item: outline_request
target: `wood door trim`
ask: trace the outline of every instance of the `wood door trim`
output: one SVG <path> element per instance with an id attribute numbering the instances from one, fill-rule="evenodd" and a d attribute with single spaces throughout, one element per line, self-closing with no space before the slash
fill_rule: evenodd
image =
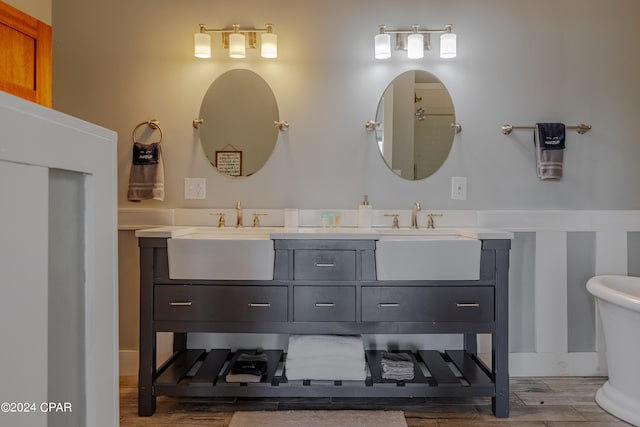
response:
<path id="1" fill-rule="evenodd" d="M 35 40 L 34 57 L 35 66 L 33 87 L 27 87 L 10 81 L 0 80 L 0 89 L 12 94 L 48 107 L 52 107 L 52 27 L 21 11 L 6 3 L 0 1 L 0 23 Z M 10 62 L 4 66 L 12 66 Z"/>

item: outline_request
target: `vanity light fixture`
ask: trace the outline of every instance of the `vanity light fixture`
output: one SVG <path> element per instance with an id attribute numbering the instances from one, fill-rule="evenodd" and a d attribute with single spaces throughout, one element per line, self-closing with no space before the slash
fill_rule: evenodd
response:
<path id="1" fill-rule="evenodd" d="M 390 30 L 384 25 L 379 25 L 379 33 L 374 37 L 375 53 L 375 59 L 387 59 L 391 57 L 391 39 L 390 34 L 395 34 L 396 41 L 395 50 L 407 50 L 407 56 L 411 59 L 418 59 L 423 58 L 425 50 L 430 50 L 430 36 L 433 32 L 441 34 L 440 39 L 440 57 L 448 59 L 456 57 L 457 51 L 457 41 L 456 34 L 452 32 L 452 25 L 448 24 L 442 29 L 420 29 L 419 25 L 413 25 L 411 29 Z"/>
<path id="2" fill-rule="evenodd" d="M 223 48 L 228 48 L 230 58 L 245 58 L 246 54 L 246 48 L 255 49 L 257 44 L 257 33 L 261 33 L 261 56 L 264 58 L 277 58 L 277 35 L 273 33 L 272 24 L 266 24 L 265 28 L 257 29 L 242 29 L 239 24 L 233 24 L 231 29 L 224 28 L 218 29 L 210 29 L 204 24 L 199 24 L 199 32 L 194 34 L 194 55 L 199 58 L 211 58 L 211 36 L 207 33 L 221 33 Z"/>

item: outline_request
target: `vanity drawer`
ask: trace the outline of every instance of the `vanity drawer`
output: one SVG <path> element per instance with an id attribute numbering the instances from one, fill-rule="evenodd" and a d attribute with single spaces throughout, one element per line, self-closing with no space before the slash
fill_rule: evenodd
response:
<path id="1" fill-rule="evenodd" d="M 294 321 L 355 321 L 356 297 L 355 287 L 346 285 L 344 286 L 294 286 Z"/>
<path id="2" fill-rule="evenodd" d="M 441 286 L 429 287 L 383 287 L 362 287 L 362 321 L 390 321 L 423 322 L 427 321 L 440 322 L 490 322 L 494 320 L 494 287 L 486 286 L 454 287 Z"/>
<path id="3" fill-rule="evenodd" d="M 154 320 L 193 321 L 241 322 L 267 321 L 282 322 L 287 321 L 287 286 L 214 286 L 192 285 L 156 285 L 154 289 Z"/>
<path id="4" fill-rule="evenodd" d="M 311 280 L 334 281 L 338 280 L 351 281 L 356 280 L 356 252 L 353 250 L 310 250 L 300 249 L 294 251 L 294 280 Z"/>

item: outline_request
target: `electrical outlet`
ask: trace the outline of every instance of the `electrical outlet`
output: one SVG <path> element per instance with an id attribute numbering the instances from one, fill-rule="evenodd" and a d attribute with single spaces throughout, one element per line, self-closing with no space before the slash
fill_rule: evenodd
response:
<path id="1" fill-rule="evenodd" d="M 206 178 L 184 178 L 184 199 L 206 199 Z"/>
<path id="2" fill-rule="evenodd" d="M 452 184 L 451 199 L 458 200 L 466 200 L 467 196 L 467 177 L 452 177 Z"/>

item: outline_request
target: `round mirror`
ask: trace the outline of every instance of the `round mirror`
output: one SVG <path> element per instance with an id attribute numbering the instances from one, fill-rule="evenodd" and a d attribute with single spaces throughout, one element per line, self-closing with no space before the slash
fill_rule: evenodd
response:
<path id="1" fill-rule="evenodd" d="M 434 75 L 426 71 L 414 70 L 401 74 L 391 82 L 384 92 L 377 109 L 376 120 L 379 124 L 376 130 L 376 136 L 380 152 L 388 167 L 399 176 L 411 180 L 420 180 L 433 174 L 442 166 L 450 151 L 456 131 L 452 126 L 455 121 L 453 102 L 444 84 Z"/>
<path id="2" fill-rule="evenodd" d="M 200 113 L 202 121 L 199 128 L 201 144 L 208 159 L 219 172 L 233 177 L 249 176 L 258 171 L 268 160 L 277 142 L 278 130 L 273 123 L 279 119 L 278 109 L 275 97 L 267 83 L 257 74 L 249 70 L 238 69 L 225 72 L 213 82 L 203 98 Z"/>

